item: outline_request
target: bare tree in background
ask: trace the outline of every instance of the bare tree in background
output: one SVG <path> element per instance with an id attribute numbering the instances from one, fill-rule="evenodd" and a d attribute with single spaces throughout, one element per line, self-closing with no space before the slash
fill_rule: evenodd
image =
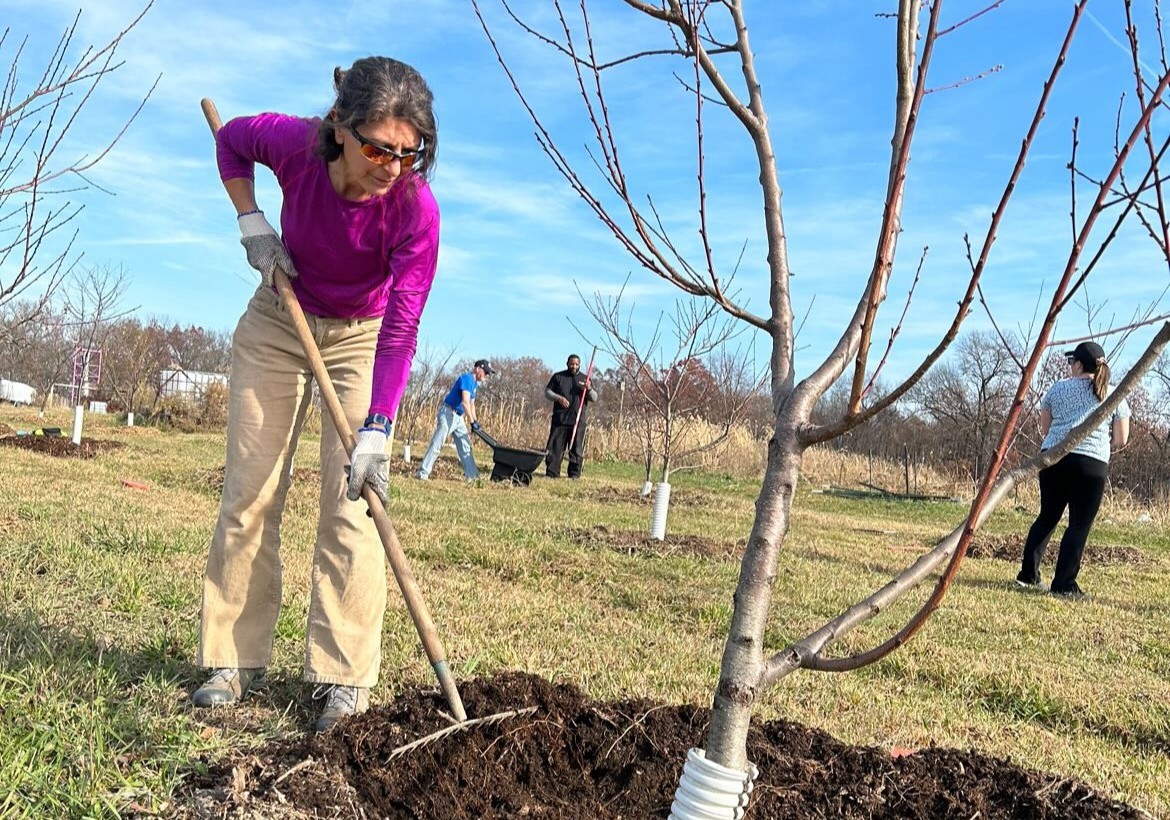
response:
<path id="1" fill-rule="evenodd" d="M 12 322 L 6 341 L 0 347 L 0 366 L 7 377 L 27 383 L 37 390 L 41 411 L 45 410 L 50 399 L 53 387 L 62 378 L 75 344 L 66 315 L 51 305 L 45 306 L 29 304 L 24 301 L 7 303 L 4 308 L 20 314 L 34 311 L 40 315 L 37 321 Z"/>
<path id="2" fill-rule="evenodd" d="M 633 408 L 639 415 L 648 482 L 657 461 L 660 482 L 669 483 L 672 472 L 695 467 L 687 461 L 721 445 L 742 417 L 753 393 L 750 387 L 743 388 L 742 381 L 758 381 L 745 376 L 751 369 L 744 351 L 729 351 L 726 346 L 740 330 L 711 302 L 692 299 L 676 301 L 672 316 L 661 315 L 649 337 L 640 340 L 633 323 L 634 309 L 624 310 L 621 295 L 612 298 L 596 295 L 585 307 L 604 332 L 603 348 L 619 362 L 623 379 L 632 391 Z M 701 419 L 715 425 L 715 432 L 692 442 L 687 435 Z M 707 360 L 720 351 L 718 376 L 707 367 Z"/>
<path id="3" fill-rule="evenodd" d="M 154 3 L 150 0 L 139 14 L 105 45 L 82 47 L 78 57 L 75 41 L 80 13 L 60 37 L 53 52 L 46 57 L 32 88 L 22 85 L 27 38 L 17 43 L 9 27 L 0 32 L 0 58 L 9 66 L 0 88 L 0 306 L 11 300 L 22 300 L 25 308 L 0 327 L 0 344 L 20 325 L 34 320 L 81 258 L 73 249 L 78 231 L 72 226 L 83 207 L 68 200 L 67 195 L 93 186 L 85 175 L 113 148 L 150 97 L 153 86 L 115 134 L 81 155 L 69 154 L 64 144 L 84 109 L 91 104 L 102 81 L 125 64 L 117 58 L 119 46 Z"/>
<path id="4" fill-rule="evenodd" d="M 537 140 L 563 177 L 632 257 L 648 272 L 699 298 L 770 337 L 771 392 L 776 419 L 752 531 L 745 550 L 705 746 L 707 759 L 741 771 L 746 769 L 746 738 L 753 707 L 764 691 L 797 670 L 848 671 L 877 661 L 908 641 L 941 605 L 975 531 L 1015 483 L 1064 456 L 1088 431 L 1102 422 L 1143 374 L 1170 337 L 1170 325 L 1164 325 L 1117 388 L 1065 442 L 1010 472 L 1001 471 L 1032 381 L 1061 310 L 1081 289 L 1123 223 L 1136 213 L 1170 265 L 1161 160 L 1167 146 L 1166 117 L 1152 117 L 1163 105 L 1170 72 L 1162 53 L 1153 77 L 1138 56 L 1136 26 L 1129 27 L 1135 90 L 1117 109 L 1100 100 L 1081 100 L 1088 109 L 1110 111 L 1118 130 L 1114 160 L 1089 174 L 1078 162 L 1073 126 L 1071 238 L 1040 323 L 1018 365 L 1019 381 L 967 520 L 883 588 L 792 645 L 778 650 L 764 643 L 772 593 L 806 449 L 860 427 L 906 394 L 947 350 L 974 305 L 994 242 L 1087 3 L 1078 1 L 1026 133 L 983 238 L 968 239 L 970 271 L 958 294 L 957 308 L 935 346 L 910 375 L 866 407 L 865 390 L 882 369 L 871 365 L 871 342 L 895 263 L 910 156 L 934 51 L 946 35 L 967 24 L 990 25 L 994 17 L 979 13 L 944 28 L 943 1 L 899 0 L 895 17 L 893 124 L 885 202 L 875 240 L 872 266 L 864 274 L 855 306 L 830 354 L 797 383 L 795 332 L 788 247 L 777 160 L 742 0 L 624 0 L 626 14 L 663 23 L 662 38 L 636 54 L 600 55 L 584 0 L 572 23 L 559 0 L 552 5 L 560 30 L 554 35 L 539 31 L 502 3 L 511 20 L 564 57 L 581 98 L 594 147 L 586 162 L 574 162 L 538 115 L 501 52 L 481 8 L 488 0 L 471 0 L 485 32 L 537 130 Z M 686 258 L 653 201 L 633 189 L 611 122 L 616 97 L 607 97 L 603 79 L 665 54 L 679 59 L 679 84 L 695 109 L 697 252 Z M 767 312 L 758 315 L 737 300 L 712 244 L 704 169 L 707 110 L 730 114 L 750 139 L 759 176 L 769 289 Z M 896 633 L 871 649 L 846 658 L 828 657 L 828 650 L 845 635 L 886 609 L 945 563 L 946 567 L 925 603 Z M 816 403 L 841 376 L 850 380 L 850 395 L 840 416 L 815 424 L 811 420 Z M 1078 193 L 1088 194 L 1088 206 L 1078 201 Z"/>
<path id="5" fill-rule="evenodd" d="M 937 425 L 950 451 L 946 456 L 963 465 L 973 479 L 982 476 L 996 441 L 996 436 L 1010 407 L 1019 373 L 1010 352 L 991 332 L 979 331 L 959 338 L 955 345 L 955 355 L 926 374 L 913 393 L 916 402 Z"/>
<path id="6" fill-rule="evenodd" d="M 87 372 L 91 367 L 90 355 L 103 355 L 109 333 L 116 324 L 134 310 L 124 310 L 120 304 L 128 285 L 125 269 L 119 267 L 105 265 L 85 267 L 74 272 L 63 288 L 63 308 L 70 336 L 76 341 L 70 355 L 84 358 L 84 368 Z M 90 383 L 88 372 L 82 378 L 78 400 L 82 402 L 96 385 Z"/>
<path id="7" fill-rule="evenodd" d="M 404 444 L 412 444 L 417 440 L 419 419 L 426 418 L 425 410 L 435 411 L 445 391 L 450 387 L 449 368 L 455 353 L 454 347 L 441 348 L 425 345 L 415 354 L 406 391 L 400 403 L 394 425 L 396 433 Z"/>
<path id="8" fill-rule="evenodd" d="M 166 331 L 156 319 L 145 323 L 130 318 L 113 325 L 106 338 L 105 373 L 105 391 L 124 407 L 127 413 L 137 413 L 146 408 L 146 398 L 156 401 L 161 388 L 160 373 L 171 363 Z"/>

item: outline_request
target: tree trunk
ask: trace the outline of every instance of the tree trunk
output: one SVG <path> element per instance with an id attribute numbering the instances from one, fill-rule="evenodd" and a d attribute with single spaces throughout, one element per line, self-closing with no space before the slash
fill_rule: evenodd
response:
<path id="1" fill-rule="evenodd" d="M 780 549 L 789 528 L 793 500 L 800 474 L 804 450 L 797 436 L 797 421 L 788 414 L 778 422 L 773 439 L 769 443 L 768 463 L 757 507 L 757 513 L 743 561 L 728 640 L 725 646 L 705 750 L 707 759 L 736 770 L 745 770 L 747 765 L 746 740 L 755 700 L 763 690 L 764 654 L 764 637 Z"/>

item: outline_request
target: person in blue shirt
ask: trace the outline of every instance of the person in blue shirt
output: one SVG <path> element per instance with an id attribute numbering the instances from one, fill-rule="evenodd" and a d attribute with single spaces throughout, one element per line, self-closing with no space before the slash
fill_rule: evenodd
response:
<path id="1" fill-rule="evenodd" d="M 463 467 L 465 478 L 470 481 L 478 478 L 479 474 L 473 455 L 468 426 L 472 430 L 478 429 L 475 406 L 475 399 L 478 386 L 486 377 L 496 372 L 487 359 L 476 360 L 471 372 L 460 375 L 455 381 L 438 409 L 435 430 L 415 477 L 420 480 L 427 480 L 444 443 L 449 435 L 453 438 L 457 454 Z"/>
<path id="2" fill-rule="evenodd" d="M 1125 447 L 1128 440 L 1130 409 L 1126 401 L 1122 400 L 1109 420 L 1095 429 L 1061 460 L 1039 472 L 1040 513 L 1030 529 L 1025 543 L 1021 567 L 1016 582 L 1021 587 L 1042 588 L 1039 570 L 1050 537 L 1067 507 L 1069 524 L 1062 538 L 1050 590 L 1052 594 L 1073 599 L 1086 598 L 1077 581 L 1086 540 L 1104 495 L 1111 449 Z M 1071 377 L 1056 382 L 1041 399 L 1040 424 L 1043 436 L 1042 451 L 1056 446 L 1106 398 L 1110 391 L 1110 371 L 1103 349 L 1095 342 L 1084 342 L 1065 354 Z"/>

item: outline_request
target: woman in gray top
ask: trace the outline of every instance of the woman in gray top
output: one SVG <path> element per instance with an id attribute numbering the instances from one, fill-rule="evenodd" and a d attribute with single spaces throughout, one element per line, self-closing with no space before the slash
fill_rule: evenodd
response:
<path id="1" fill-rule="evenodd" d="M 1042 509 L 1028 533 L 1017 584 L 1023 587 L 1040 587 L 1039 567 L 1051 535 L 1068 507 L 1069 523 L 1060 543 L 1060 549 L 1051 587 L 1053 594 L 1079 599 L 1085 597 L 1077 582 L 1084 546 L 1102 499 L 1107 478 L 1112 436 L 1112 448 L 1122 448 L 1128 440 L 1130 410 L 1124 399 L 1114 412 L 1109 425 L 1104 423 L 1095 429 L 1061 460 L 1039 473 Z M 1041 399 L 1040 423 L 1044 439 L 1041 449 L 1045 450 L 1057 445 L 1103 401 L 1109 392 L 1110 371 L 1102 348 L 1094 342 L 1084 342 L 1066 354 L 1071 376 L 1054 384 Z"/>

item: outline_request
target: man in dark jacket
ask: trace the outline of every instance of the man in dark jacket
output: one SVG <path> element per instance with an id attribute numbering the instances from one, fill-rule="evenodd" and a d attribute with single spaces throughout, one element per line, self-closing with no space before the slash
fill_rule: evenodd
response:
<path id="1" fill-rule="evenodd" d="M 584 443 L 587 411 L 582 406 L 582 397 L 587 404 L 596 401 L 597 393 L 591 383 L 591 379 L 580 373 L 580 357 L 572 354 L 567 360 L 565 370 L 553 374 L 546 387 L 545 395 L 553 404 L 549 436 L 547 445 L 546 476 L 559 479 L 565 448 L 569 447 L 568 477 L 573 480 L 580 477 L 584 456 Z M 581 411 L 575 435 L 572 430 L 578 417 L 578 407 Z M 574 439 L 569 442 L 570 435 Z"/>

